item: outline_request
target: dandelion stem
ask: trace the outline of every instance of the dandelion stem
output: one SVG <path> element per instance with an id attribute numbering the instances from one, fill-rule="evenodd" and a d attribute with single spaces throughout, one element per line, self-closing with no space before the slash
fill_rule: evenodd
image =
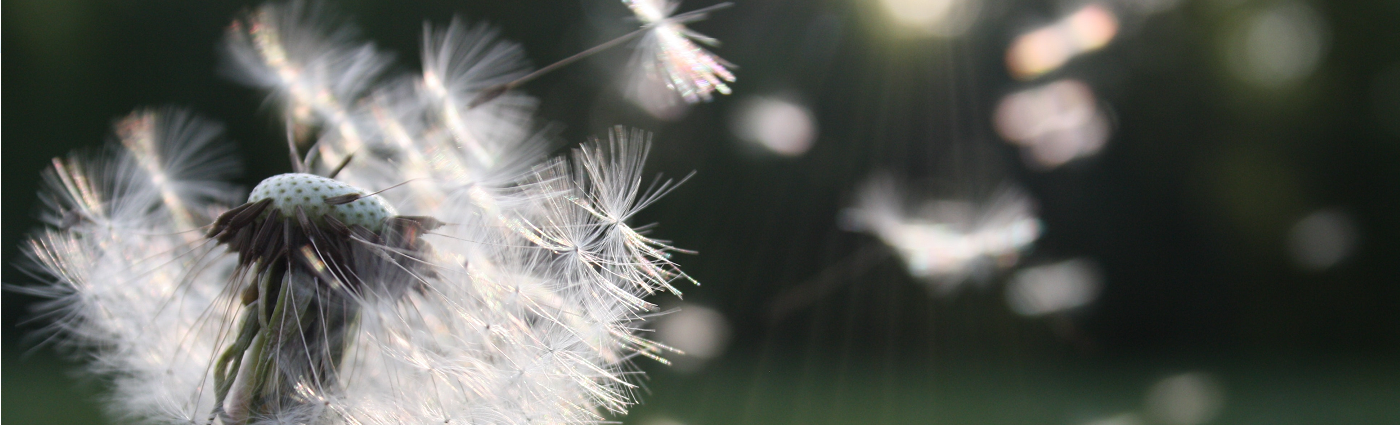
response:
<path id="1" fill-rule="evenodd" d="M 243 323 L 235 343 L 225 350 L 218 360 L 215 368 L 216 408 L 222 408 L 225 397 L 234 383 L 232 379 L 238 375 L 245 352 L 250 346 L 260 330 L 260 325 L 257 317 L 258 307 L 255 302 L 250 304 L 242 318 Z"/>

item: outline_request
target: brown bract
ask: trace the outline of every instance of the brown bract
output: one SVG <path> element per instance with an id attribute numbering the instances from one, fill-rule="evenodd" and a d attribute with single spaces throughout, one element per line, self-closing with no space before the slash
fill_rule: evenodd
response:
<path id="1" fill-rule="evenodd" d="M 421 280 L 425 270 L 420 270 L 429 247 L 422 238 L 425 233 L 442 226 L 441 222 L 431 217 L 409 216 L 393 216 L 384 221 L 383 231 L 377 233 L 359 225 L 347 225 L 329 214 L 311 218 L 299 207 L 287 212 L 272 206 L 272 200 L 266 199 L 234 207 L 220 215 L 206 235 L 238 254 L 239 276 L 250 272 L 259 277 L 269 273 L 279 275 L 294 267 L 316 277 L 317 282 L 332 288 L 344 287 L 357 292 L 367 285 L 384 286 L 410 285 Z M 245 304 L 252 301 L 245 296 Z"/>

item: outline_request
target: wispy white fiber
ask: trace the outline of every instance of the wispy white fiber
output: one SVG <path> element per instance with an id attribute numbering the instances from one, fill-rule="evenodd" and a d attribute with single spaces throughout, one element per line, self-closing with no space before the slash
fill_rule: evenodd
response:
<path id="1" fill-rule="evenodd" d="M 486 168 L 493 168 L 509 146 L 500 146 L 504 142 L 516 142 L 523 136 L 536 102 L 528 96 L 510 93 L 495 97 L 485 104 L 475 104 L 483 91 L 511 81 L 529 73 L 530 65 L 519 45 L 498 39 L 499 31 L 484 24 L 472 26 L 457 17 L 445 28 L 424 27 L 423 68 L 420 84 L 436 118 L 456 142 L 466 148 L 471 160 Z"/>
<path id="2" fill-rule="evenodd" d="M 225 72 L 243 83 L 268 91 L 272 101 L 281 107 L 298 132 L 306 132 L 308 126 L 324 126 L 336 133 L 355 149 L 360 148 L 365 136 L 351 119 L 354 102 L 374 86 L 391 61 L 391 56 L 376 49 L 373 44 L 357 41 L 357 28 L 339 21 L 321 2 L 309 1 L 265 4 L 230 25 L 226 33 L 224 47 L 230 62 Z M 327 162 L 336 163 L 349 152 L 318 151 Z"/>
<path id="3" fill-rule="evenodd" d="M 320 2 L 296 2 L 265 4 L 231 25 L 227 31 L 225 46 L 231 62 L 227 72 L 244 83 L 269 91 L 275 101 L 294 112 L 299 118 L 318 119 L 331 122 L 347 108 L 350 101 L 365 93 L 385 69 L 391 58 L 370 44 L 357 42 L 358 31 L 352 26 L 338 21 Z"/>
<path id="4" fill-rule="evenodd" d="M 678 94 L 688 103 L 713 100 L 713 93 L 730 94 L 731 90 L 727 84 L 735 81 L 735 77 L 729 68 L 734 66 L 695 43 L 716 46 L 720 43 L 715 39 L 686 28 L 685 23 L 704 19 L 714 7 L 673 15 L 681 2 L 669 0 L 622 0 L 643 24 L 650 28 L 638 47 L 637 56 L 633 59 L 643 71 L 637 84 L 646 84 L 658 79 Z M 728 2 L 715 7 L 728 7 Z"/>
<path id="5" fill-rule="evenodd" d="M 296 1 L 263 6 L 233 26 L 226 41 L 241 80 L 265 90 L 293 115 L 288 124 L 315 143 L 306 171 L 269 178 L 246 201 L 228 181 L 239 170 L 216 126 L 178 110 L 140 111 L 117 124 L 115 141 L 103 150 L 56 159 L 45 175 L 43 229 L 29 240 L 27 270 L 44 284 L 19 289 L 51 299 L 41 309 L 54 342 L 82 354 L 92 372 L 113 382 L 107 405 L 121 417 L 145 422 L 195 424 L 347 423 L 360 424 L 472 423 L 601 423 L 637 403 L 637 356 L 657 359 L 673 350 L 639 336 L 644 316 L 656 307 L 645 298 L 659 292 L 679 293 L 678 282 L 691 281 L 670 257 L 680 251 L 629 219 L 677 185 L 669 180 L 646 178 L 642 170 L 651 135 L 619 127 L 562 158 L 545 157 L 551 137 L 532 123 L 534 99 L 513 92 L 476 103 L 478 92 L 530 71 L 518 46 L 497 39 L 495 30 L 458 21 L 425 29 L 423 73 L 385 77 L 386 56 L 355 40 L 345 27 L 326 24 L 320 7 Z"/>
<path id="6" fill-rule="evenodd" d="M 1010 186 L 1002 187 L 987 199 L 971 201 L 946 199 L 920 200 L 907 193 L 889 175 L 878 175 L 861 188 L 854 206 L 846 213 L 852 228 L 877 236 L 903 259 L 910 274 L 929 281 L 941 290 L 952 290 L 967 279 L 995 268 L 1004 268 L 1013 265 L 1022 251 L 1026 250 L 1041 234 L 1041 223 L 1035 214 L 1033 201 L 1020 190 Z"/>
<path id="7" fill-rule="evenodd" d="M 42 220 L 49 226 L 31 238 L 24 249 L 31 261 L 23 265 L 30 273 L 42 278 L 49 284 L 21 290 L 51 299 L 40 307 L 48 320 L 50 337 L 65 347 L 82 349 L 92 372 L 110 378 L 113 386 L 108 405 L 115 414 L 129 418 L 163 418 L 168 422 L 202 421 L 214 405 L 212 399 L 199 396 L 211 359 L 232 319 L 232 288 L 226 284 L 234 265 L 231 258 L 212 256 L 198 229 L 181 227 L 179 213 L 189 214 L 186 219 L 207 223 L 213 216 L 202 213 L 227 208 L 213 192 L 229 188 L 223 180 L 238 166 L 227 157 L 228 146 L 213 142 L 220 130 L 181 111 L 140 111 L 117 124 L 118 139 L 100 152 L 75 154 L 55 160 L 44 176 Z"/>

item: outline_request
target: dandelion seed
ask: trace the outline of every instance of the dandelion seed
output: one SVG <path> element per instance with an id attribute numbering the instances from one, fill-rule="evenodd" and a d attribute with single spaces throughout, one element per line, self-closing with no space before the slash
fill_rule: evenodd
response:
<path id="1" fill-rule="evenodd" d="M 425 27 L 423 56 L 424 64 L 420 86 L 426 91 L 433 113 L 456 142 L 470 153 L 473 159 L 485 167 L 493 167 L 498 158 L 500 148 L 482 145 L 487 141 L 502 140 L 515 142 L 524 136 L 535 102 L 525 95 L 508 95 L 493 97 L 489 103 L 476 105 L 471 104 L 485 90 L 528 74 L 529 65 L 519 45 L 498 41 L 498 31 L 484 25 L 471 26 L 456 18 L 444 29 L 434 30 L 430 27 Z"/>
<path id="2" fill-rule="evenodd" d="M 851 229 L 872 233 L 897 252 L 904 261 L 911 275 L 928 280 L 944 291 L 950 291 L 969 278 L 982 274 L 990 268 L 1004 268 L 1014 265 L 1020 253 L 1039 237 L 1042 226 L 1033 213 L 1031 201 L 1020 191 L 1011 187 L 1003 187 L 985 202 L 977 203 L 943 200 L 926 203 L 916 214 L 891 177 L 881 176 L 871 180 L 861 189 L 856 205 L 846 213 Z"/>
<path id="3" fill-rule="evenodd" d="M 232 322 L 231 293 L 218 276 L 228 276 L 235 264 L 222 256 L 210 256 L 204 240 L 178 224 L 182 216 L 204 224 L 210 217 L 199 213 L 222 208 L 218 196 L 205 196 L 228 188 L 221 180 L 238 166 L 226 155 L 228 147 L 213 143 L 219 130 L 181 111 L 144 111 L 118 123 L 118 140 L 99 153 L 80 153 L 56 160 L 44 176 L 42 219 L 50 226 L 31 238 L 24 248 L 29 261 L 20 267 L 48 284 L 20 289 L 50 299 L 39 307 L 43 317 L 51 319 L 47 329 L 63 348 L 85 349 L 90 371 L 113 379 L 112 412 L 121 417 L 179 422 L 203 422 L 214 407 L 212 398 L 199 396 L 215 349 L 222 343 L 223 323 Z M 67 213 L 76 213 L 82 220 L 66 220 Z"/>
<path id="4" fill-rule="evenodd" d="M 315 152 L 331 163 L 337 163 L 347 154 L 360 148 L 366 136 L 351 118 L 353 102 L 365 94 L 385 70 L 391 59 L 372 45 L 356 41 L 357 30 L 352 26 L 340 23 L 320 2 L 293 1 L 263 5 L 228 27 L 224 45 L 230 63 L 226 72 L 241 82 L 270 92 L 272 101 L 282 106 L 297 134 L 304 134 L 312 126 L 324 126 L 344 140 L 350 150 L 338 152 Z"/>
<path id="5" fill-rule="evenodd" d="M 660 78 L 666 85 L 677 93 L 688 103 L 712 100 L 714 91 L 726 95 L 732 93 L 727 83 L 735 82 L 735 77 L 728 68 L 734 66 L 694 43 L 696 41 L 711 46 L 718 46 L 718 40 L 703 35 L 685 27 L 685 23 L 703 19 L 713 10 L 732 5 L 726 3 L 678 15 L 672 15 L 680 2 L 665 0 L 622 0 L 645 26 L 649 28 L 640 46 L 634 62 L 639 61 L 646 77 L 652 79 Z"/>
<path id="6" fill-rule="evenodd" d="M 41 310 L 58 342 L 91 358 L 90 372 L 112 379 L 111 410 L 124 418 L 163 423 L 596 423 L 635 404 L 633 357 L 663 359 L 670 348 L 638 336 L 645 311 L 655 308 L 644 297 L 660 291 L 678 292 L 673 281 L 687 278 L 669 257 L 678 250 L 627 220 L 676 186 L 670 180 L 642 188 L 642 167 L 651 137 L 619 127 L 605 141 L 589 141 L 570 158 L 543 159 L 543 136 L 528 131 L 531 99 L 511 92 L 471 107 L 476 92 L 524 70 L 517 47 L 496 40 L 492 31 L 455 22 L 442 31 L 426 30 L 424 73 L 347 86 L 336 83 L 348 75 L 377 76 L 380 56 L 346 46 L 343 32 L 321 33 L 314 7 L 296 2 L 264 6 L 233 29 L 230 41 L 248 82 L 275 93 L 295 114 L 289 125 L 321 130 L 305 161 L 292 143 L 296 172 L 266 178 L 243 200 L 230 199 L 228 179 L 237 168 L 217 138 L 218 128 L 180 111 L 141 111 L 117 124 L 118 141 L 103 151 L 57 159 L 45 176 L 43 220 L 50 226 L 29 239 L 27 271 L 45 283 L 19 290 L 49 298 Z M 358 70 L 337 69 L 346 63 L 364 66 Z"/>
<path id="7" fill-rule="evenodd" d="M 711 11 L 732 6 L 729 2 L 677 15 L 671 15 L 678 3 L 661 4 L 661 0 L 624 0 L 643 24 L 642 28 L 593 47 L 514 79 L 487 87 L 476 94 L 476 99 L 466 105 L 469 109 L 490 101 L 538 77 L 640 36 L 643 40 L 633 61 L 634 68 L 642 70 L 642 77 L 636 80 L 661 80 L 667 87 L 676 92 L 688 103 L 711 100 L 715 91 L 725 94 L 732 92 L 726 83 L 735 81 L 733 74 L 726 68 L 734 66 L 695 44 L 692 39 L 711 46 L 720 44 L 717 40 L 687 29 L 684 23 L 705 19 Z M 642 85 L 633 88 L 630 95 L 652 97 L 654 90 Z M 424 80 L 430 87 L 436 81 L 433 74 L 427 73 Z M 468 51 L 467 55 L 481 53 Z"/>
<path id="8" fill-rule="evenodd" d="M 224 204 L 235 201 L 229 197 L 231 186 L 222 181 L 238 174 L 237 163 L 223 159 L 232 154 L 232 149 L 218 140 L 222 129 L 217 125 L 195 117 L 180 109 L 167 108 L 159 110 L 144 110 L 135 112 L 115 124 L 118 140 L 151 180 L 150 182 L 160 193 L 164 207 L 170 210 L 177 228 L 192 228 L 199 212 L 188 210 L 185 199 L 199 199 L 214 200 Z"/>

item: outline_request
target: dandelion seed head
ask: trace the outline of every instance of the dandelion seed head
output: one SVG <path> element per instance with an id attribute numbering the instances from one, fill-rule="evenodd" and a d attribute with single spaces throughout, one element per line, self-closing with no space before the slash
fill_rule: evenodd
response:
<path id="1" fill-rule="evenodd" d="M 519 46 L 496 40 L 494 29 L 457 23 L 425 32 L 424 73 L 379 80 L 383 57 L 324 22 L 316 7 L 294 1 L 263 6 L 232 29 L 227 41 L 246 83 L 271 92 L 292 111 L 305 107 L 310 115 L 288 119 L 289 130 L 306 131 L 315 144 L 300 167 L 335 178 L 295 172 L 266 178 L 245 198 L 231 186 L 226 145 L 211 142 L 218 128 L 180 114 L 137 114 L 117 125 L 120 142 L 103 151 L 57 159 L 46 175 L 44 230 L 29 241 L 30 270 L 46 283 L 26 291 L 52 299 L 44 308 L 61 340 L 91 356 L 93 373 L 113 379 L 112 409 L 126 418 L 168 423 L 599 423 L 637 403 L 635 358 L 644 357 L 664 362 L 670 348 L 638 336 L 652 293 L 673 291 L 684 275 L 670 254 L 683 251 L 627 220 L 676 186 L 669 181 L 644 182 L 641 172 L 651 141 L 647 133 L 617 127 L 606 139 L 587 142 L 569 158 L 545 159 L 551 135 L 531 129 L 532 99 L 513 92 L 473 105 L 477 91 L 525 71 Z"/>
<path id="2" fill-rule="evenodd" d="M 367 193 L 351 185 L 332 179 L 304 173 L 288 173 L 267 178 L 255 186 L 248 199 L 251 204 L 267 199 L 272 201 L 271 207 L 285 211 L 293 211 L 298 208 L 303 209 L 312 221 L 322 221 L 322 216 L 330 214 L 346 225 L 353 226 L 362 226 L 372 231 L 382 230 L 384 220 L 397 214 L 396 210 L 380 197 L 374 196 L 359 197 L 354 201 L 337 205 L 329 204 L 326 199 Z"/>

